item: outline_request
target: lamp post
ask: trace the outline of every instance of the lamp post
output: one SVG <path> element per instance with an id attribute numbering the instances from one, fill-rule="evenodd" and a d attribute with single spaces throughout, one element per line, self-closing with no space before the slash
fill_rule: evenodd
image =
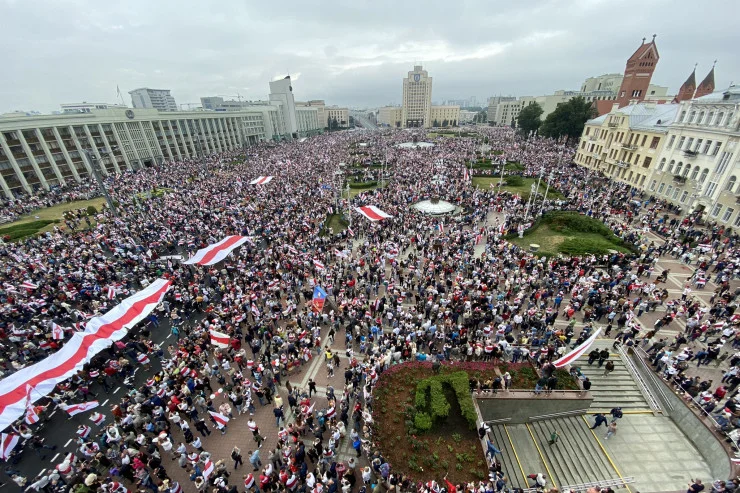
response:
<path id="1" fill-rule="evenodd" d="M 524 218 L 525 222 L 528 218 L 529 214 L 530 204 L 533 203 L 533 198 L 535 194 L 535 185 L 536 184 L 532 183 L 530 189 L 530 196 L 528 200 Z"/>
<path id="2" fill-rule="evenodd" d="M 96 164 L 98 164 L 90 149 L 82 149 L 83 153 L 87 160 L 89 166 L 101 192 L 105 198 L 109 208 L 115 217 L 118 218 L 119 216 L 112 199 L 111 198 L 99 173 Z"/>
<path id="3" fill-rule="evenodd" d="M 542 214 L 544 209 L 544 205 L 549 191 L 550 183 L 552 181 L 553 177 L 553 171 L 551 170 L 548 176 L 546 186 L 546 190 L 541 206 L 540 210 L 540 214 Z"/>

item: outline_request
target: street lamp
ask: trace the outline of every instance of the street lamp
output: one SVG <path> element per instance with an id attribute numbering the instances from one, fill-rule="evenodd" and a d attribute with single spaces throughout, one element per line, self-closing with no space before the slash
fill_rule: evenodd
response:
<path id="1" fill-rule="evenodd" d="M 118 218 L 119 216 L 112 199 L 111 198 L 99 173 L 96 164 L 99 164 L 91 150 L 87 149 L 82 149 L 84 155 L 87 159 L 88 165 L 91 170 L 101 192 L 104 196 L 109 207 L 115 218 Z M 108 155 L 112 154 L 112 148 L 109 152 L 103 149 L 104 155 Z"/>

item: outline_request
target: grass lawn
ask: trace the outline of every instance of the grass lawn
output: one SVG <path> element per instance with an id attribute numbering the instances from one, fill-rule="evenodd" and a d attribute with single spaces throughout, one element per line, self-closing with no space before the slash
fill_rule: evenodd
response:
<path id="1" fill-rule="evenodd" d="M 60 204 L 32 212 L 9 224 L 0 227 L 0 237 L 6 235 L 10 235 L 12 239 L 20 239 L 38 233 L 42 233 L 53 230 L 55 224 L 62 221 L 64 213 L 71 210 L 84 209 L 91 205 L 95 207 L 98 211 L 102 210 L 105 199 L 101 197 L 93 199 Z M 59 228 L 65 228 L 63 222 Z M 21 231 L 25 232 L 21 235 L 17 236 Z M 21 229 L 17 226 L 24 226 Z"/>
<path id="2" fill-rule="evenodd" d="M 531 185 L 533 182 L 536 186 L 537 179 L 533 178 L 522 178 L 522 185 L 513 186 L 505 185 L 503 189 L 512 193 L 519 194 L 524 201 L 528 200 L 531 192 Z M 474 176 L 472 180 L 474 186 L 485 189 L 489 189 L 492 182 L 496 187 L 500 180 L 500 176 L 482 177 Z M 552 187 L 549 188 L 548 195 L 548 199 L 564 199 L 563 195 Z M 544 195 L 547 186 L 545 181 L 543 179 L 540 183 L 539 194 Z M 507 179 L 504 176 L 504 181 Z"/>
<path id="3" fill-rule="evenodd" d="M 619 244 L 620 240 L 600 221 L 572 212 L 550 212 L 537 222 L 521 239 L 514 233 L 507 240 L 527 250 L 532 243 L 540 245 L 538 254 L 552 256 L 564 253 L 579 255 L 591 253 L 598 254 L 603 254 L 613 250 L 629 254 L 629 249 Z M 560 222 L 560 218 L 566 218 L 565 222 Z"/>
<path id="4" fill-rule="evenodd" d="M 327 234 L 330 227 L 333 231 L 333 234 L 338 234 L 342 232 L 347 228 L 348 224 L 344 221 L 342 219 L 340 214 L 332 214 L 327 216 L 326 228 Z"/>

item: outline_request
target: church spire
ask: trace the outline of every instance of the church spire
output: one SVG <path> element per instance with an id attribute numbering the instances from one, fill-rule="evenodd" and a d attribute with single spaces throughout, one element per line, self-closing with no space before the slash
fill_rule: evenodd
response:
<path id="1" fill-rule="evenodd" d="M 695 64 L 693 71 L 682 85 L 679 90 L 673 102 L 679 102 L 692 99 L 697 88 L 696 83 L 696 70 L 697 64 Z"/>
<path id="2" fill-rule="evenodd" d="M 710 94 L 715 91 L 715 76 L 714 71 L 716 63 L 716 59 L 707 75 L 699 85 L 696 90 L 695 98 Z"/>

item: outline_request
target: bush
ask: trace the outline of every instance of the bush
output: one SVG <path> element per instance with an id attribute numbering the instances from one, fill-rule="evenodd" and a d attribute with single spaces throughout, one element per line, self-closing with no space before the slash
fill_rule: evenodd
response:
<path id="1" fill-rule="evenodd" d="M 420 412 L 415 415 L 414 420 L 414 425 L 417 430 L 421 432 L 429 431 L 432 427 L 432 418 L 426 412 Z"/>
<path id="2" fill-rule="evenodd" d="M 617 245 L 610 243 L 605 240 L 598 240 L 587 238 L 570 238 L 562 242 L 559 246 L 558 250 L 563 253 L 573 256 L 596 255 L 603 255 L 608 254 L 610 250 L 616 249 Z"/>
<path id="3" fill-rule="evenodd" d="M 583 233 L 596 233 L 605 237 L 609 237 L 613 236 L 612 231 L 604 224 L 600 221 L 577 213 L 558 211 L 554 211 L 546 214 L 542 217 L 543 222 L 550 225 L 552 229 L 560 232 Z"/>
<path id="4" fill-rule="evenodd" d="M 377 186 L 377 181 L 372 181 L 368 182 L 349 182 L 349 184 L 350 188 L 357 189 L 371 188 Z"/>
<path id="5" fill-rule="evenodd" d="M 95 216 L 98 212 L 98 211 L 96 207 L 92 205 L 89 205 L 86 210 L 88 216 Z"/>
<path id="6" fill-rule="evenodd" d="M 507 186 L 523 186 L 524 182 L 522 176 L 513 175 L 511 176 L 507 176 L 505 179 Z"/>
<path id="7" fill-rule="evenodd" d="M 49 224 L 58 223 L 60 220 L 36 220 L 38 221 L 33 221 L 9 226 L 4 228 L 0 228 L 0 236 L 2 236 L 5 241 L 12 241 L 19 240 L 37 233 L 39 231 Z"/>

